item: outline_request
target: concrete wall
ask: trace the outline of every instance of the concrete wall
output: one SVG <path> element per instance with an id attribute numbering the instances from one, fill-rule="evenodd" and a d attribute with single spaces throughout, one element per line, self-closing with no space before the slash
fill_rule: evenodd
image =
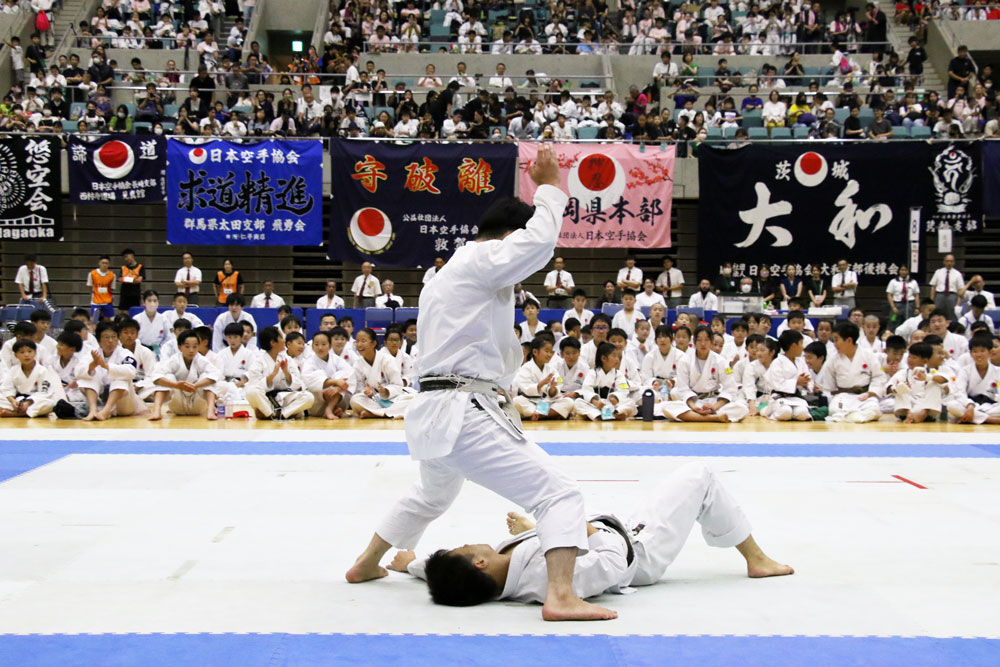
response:
<path id="1" fill-rule="evenodd" d="M 948 31 L 948 27 L 942 28 L 942 22 L 932 22 L 928 25 L 926 50 L 928 55 L 928 60 L 946 86 L 948 79 L 948 66 L 951 59 L 956 55 L 957 51 L 952 44 L 952 36 Z M 945 91 L 941 90 L 940 94 L 944 95 Z M 994 31 L 999 29 L 994 25 Z M 978 22 L 966 22 L 970 23 L 980 23 Z"/>
<path id="2" fill-rule="evenodd" d="M 966 44 L 970 51 L 991 51 L 997 49 L 998 37 L 1000 37 L 1000 26 L 991 21 L 935 21 L 930 24 L 929 39 L 931 33 L 937 33 L 950 31 L 954 34 L 958 44 Z"/>
<path id="3" fill-rule="evenodd" d="M 317 14 L 326 10 L 326 0 L 267 0 L 262 3 L 258 3 L 257 12 L 263 12 L 261 19 L 261 27 L 266 27 L 266 30 L 281 30 L 312 31 L 315 25 Z"/>

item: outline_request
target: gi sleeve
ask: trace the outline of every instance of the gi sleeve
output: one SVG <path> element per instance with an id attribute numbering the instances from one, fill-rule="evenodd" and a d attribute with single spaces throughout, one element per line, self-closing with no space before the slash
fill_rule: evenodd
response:
<path id="1" fill-rule="evenodd" d="M 596 390 L 597 382 L 597 375 L 596 370 L 590 368 L 587 372 L 580 390 L 580 397 L 589 404 L 597 394 Z"/>
<path id="2" fill-rule="evenodd" d="M 133 381 L 137 373 L 138 363 L 135 357 L 130 353 L 126 352 L 120 359 L 121 363 L 115 364 L 108 362 L 108 376 L 110 381 Z"/>
<path id="3" fill-rule="evenodd" d="M 537 387 L 537 383 L 533 381 L 533 374 L 531 366 L 535 365 L 535 361 L 529 361 L 521 366 L 514 380 L 512 389 L 515 395 L 519 394 L 531 398 L 538 398 L 540 395 Z"/>
<path id="4" fill-rule="evenodd" d="M 868 366 L 871 368 L 871 381 L 869 387 L 869 391 L 875 394 L 879 397 L 884 397 L 885 395 L 888 378 L 875 357 L 871 355 L 872 359 Z"/>
<path id="5" fill-rule="evenodd" d="M 671 393 L 675 400 L 686 402 L 692 398 L 697 397 L 697 393 L 692 390 L 690 386 L 690 359 L 685 355 L 683 355 L 678 365 L 677 373 L 675 379 L 675 386 Z"/>
<path id="6" fill-rule="evenodd" d="M 588 538 L 588 552 L 576 559 L 573 580 L 575 591 L 582 599 L 602 594 L 608 589 L 622 585 L 624 576 L 627 571 L 627 548 L 623 538 L 618 534 L 603 529 L 599 530 Z"/>

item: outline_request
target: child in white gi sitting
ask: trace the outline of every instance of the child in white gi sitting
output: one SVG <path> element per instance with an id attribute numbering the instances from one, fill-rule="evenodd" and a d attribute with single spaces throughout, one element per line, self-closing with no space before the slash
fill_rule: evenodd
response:
<path id="1" fill-rule="evenodd" d="M 888 382 L 886 390 L 895 396 L 894 415 L 901 421 L 908 423 L 922 423 L 926 421 L 935 421 L 941 413 L 942 405 L 943 385 L 947 385 L 949 381 L 947 374 L 928 367 L 934 355 L 934 348 L 926 342 L 919 342 L 911 345 L 908 351 L 907 368 L 900 369 Z"/>
<path id="2" fill-rule="evenodd" d="M 574 400 L 579 398 L 581 389 L 587 373 L 590 369 L 581 358 L 581 342 L 575 337 L 567 336 L 558 344 L 562 355 L 555 362 L 555 373 L 564 380 L 561 388 L 563 395 Z"/>
<path id="3" fill-rule="evenodd" d="M 220 399 L 231 394 L 234 401 L 245 401 L 245 387 L 248 381 L 248 373 L 254 353 L 244 345 L 243 340 L 244 328 L 241 323 L 230 323 L 225 327 L 224 332 L 226 347 L 214 354 L 213 362 L 221 373 L 221 380 L 217 384 L 216 394 Z"/>
<path id="4" fill-rule="evenodd" d="M 976 334 L 970 342 L 970 353 L 973 364 L 963 365 L 954 384 L 954 391 L 947 401 L 949 420 L 954 423 L 1000 424 L 1000 403 L 997 402 L 1000 379 L 1000 367 L 991 363 L 989 359 L 995 337 L 985 334 Z"/>
<path id="5" fill-rule="evenodd" d="M 683 354 L 672 345 L 673 331 L 666 325 L 660 325 L 655 331 L 655 340 L 656 346 L 644 357 L 640 373 L 645 387 L 654 390 L 654 416 L 663 417 L 662 410 L 662 403 L 669 399 L 669 394 L 676 384 L 677 367 Z"/>
<path id="6" fill-rule="evenodd" d="M 158 313 L 159 301 L 159 294 L 153 290 L 147 290 L 143 294 L 144 311 L 135 318 L 139 324 L 139 340 L 141 344 L 153 351 L 155 355 L 160 356 L 160 349 L 170 338 L 170 324 L 162 313 Z"/>
<path id="7" fill-rule="evenodd" d="M 49 367 L 58 375 L 68 402 L 77 406 L 86 405 L 85 400 L 77 382 L 76 371 L 83 356 L 83 345 L 79 334 L 65 330 L 57 338 L 57 356 L 49 361 Z"/>
<path id="8" fill-rule="evenodd" d="M 7 371 L 0 386 L 0 417 L 39 417 L 48 415 L 60 400 L 66 400 L 62 384 L 55 372 L 36 361 L 36 345 L 33 340 L 23 339 L 15 342 L 12 349 L 17 363 Z"/>
<path id="9" fill-rule="evenodd" d="M 113 322 L 106 320 L 98 323 L 95 333 L 99 348 L 90 352 L 89 359 L 85 354 L 76 370 L 77 381 L 90 409 L 84 421 L 98 420 L 102 421 L 114 416 L 127 416 L 146 413 L 146 407 L 136 394 L 133 382 L 136 376 L 138 363 L 134 355 L 120 345 L 118 333 Z"/>
<path id="10" fill-rule="evenodd" d="M 587 373 L 580 391 L 581 396 L 575 400 L 575 413 L 591 420 L 624 420 L 634 416 L 637 412 L 635 401 L 630 398 L 632 391 L 637 390 L 638 386 L 633 388 L 619 367 L 621 362 L 621 353 L 616 346 L 610 343 L 601 343 L 597 348 L 594 368 Z"/>
<path id="11" fill-rule="evenodd" d="M 348 407 L 350 398 L 349 383 L 355 371 L 341 358 L 331 353 L 331 337 L 329 331 L 319 331 L 312 336 L 312 354 L 308 355 L 305 373 L 303 380 L 307 389 L 314 394 L 314 403 L 310 415 L 320 414 L 328 420 L 338 420 Z"/>
<path id="12" fill-rule="evenodd" d="M 401 370 L 397 361 L 390 355 L 378 354 L 378 341 L 373 329 L 363 328 L 357 331 L 355 338 L 355 346 L 358 354 L 354 375 L 355 391 L 350 401 L 352 412 L 360 419 L 376 417 L 396 418 L 404 416 L 408 399 L 413 396 L 404 392 Z"/>
<path id="13" fill-rule="evenodd" d="M 663 417 L 677 421 L 708 422 L 739 422 L 748 414 L 748 408 L 742 401 L 731 369 L 721 356 L 711 351 L 711 330 L 706 326 L 700 324 L 695 331 L 694 337 L 695 345 L 694 353 L 682 355 L 677 371 L 676 385 L 671 394 L 671 401 L 662 405 Z"/>
<path id="14" fill-rule="evenodd" d="M 156 421 L 162 418 L 162 407 L 169 397 L 168 407 L 175 416 L 191 416 L 204 415 L 209 421 L 218 419 L 216 404 L 218 388 L 217 384 L 221 379 L 221 371 L 205 357 L 198 353 L 198 335 L 192 331 L 184 331 L 177 339 L 179 354 L 162 360 L 157 365 L 152 374 L 152 380 L 155 387 L 154 406 L 149 421 Z"/>
<path id="15" fill-rule="evenodd" d="M 134 389 L 140 401 L 145 401 L 152 397 L 155 388 L 152 381 L 151 376 L 157 362 L 155 352 L 141 344 L 138 340 L 140 332 L 140 324 L 132 318 L 118 316 L 118 323 L 119 341 L 122 348 L 133 355 L 137 363 L 135 376 L 133 380 Z"/>
<path id="16" fill-rule="evenodd" d="M 779 352 L 778 341 L 772 338 L 766 338 L 757 345 L 755 360 L 745 365 L 743 374 L 739 381 L 739 385 L 750 415 L 755 416 L 759 413 L 758 404 L 762 408 L 770 401 L 771 387 L 768 383 L 766 377 L 767 371 Z"/>
<path id="17" fill-rule="evenodd" d="M 290 360 L 285 351 L 285 342 L 280 330 L 274 326 L 261 329 L 258 338 L 259 350 L 252 360 L 248 372 L 248 381 L 245 388 L 247 401 L 254 410 L 258 419 L 271 418 L 276 420 L 291 419 L 304 414 L 312 405 L 314 401 L 312 394 L 304 390 L 301 378 L 295 364 Z"/>
<path id="18" fill-rule="evenodd" d="M 554 355 L 552 336 L 546 333 L 538 333 L 530 343 L 531 359 L 521 366 L 512 384 L 513 402 L 521 416 L 533 420 L 556 418 L 567 419 L 573 411 L 573 399 L 562 395 L 561 388 L 563 379 L 556 371 L 551 361 Z"/>
<path id="19" fill-rule="evenodd" d="M 160 348 L 159 353 L 159 360 L 163 360 L 172 356 L 179 355 L 179 351 L 177 342 L 177 338 L 182 332 L 194 330 L 191 322 L 184 318 L 181 318 L 174 321 L 171 331 L 172 334 Z"/>
<path id="20" fill-rule="evenodd" d="M 860 348 L 857 343 L 860 333 L 858 326 L 851 322 L 842 322 L 835 329 L 833 339 L 837 354 L 827 361 L 821 376 L 822 388 L 831 395 L 827 421 L 846 421 L 854 423 L 861 423 L 878 420 L 881 414 L 879 400 L 884 395 L 887 381 L 878 357 L 872 350 Z"/>
<path id="21" fill-rule="evenodd" d="M 765 381 L 771 391 L 770 400 L 761 413 L 766 418 L 778 421 L 806 421 L 810 419 L 810 410 L 804 396 L 814 389 L 813 381 L 803 358 L 803 349 L 804 337 L 799 331 L 788 329 L 779 336 L 778 345 L 782 353 L 770 363 L 765 374 Z"/>

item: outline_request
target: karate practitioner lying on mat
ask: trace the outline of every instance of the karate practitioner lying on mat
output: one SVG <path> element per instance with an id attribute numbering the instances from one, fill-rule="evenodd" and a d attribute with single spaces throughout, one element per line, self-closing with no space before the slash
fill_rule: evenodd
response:
<path id="1" fill-rule="evenodd" d="M 388 574 L 378 563 L 391 546 L 412 550 L 427 526 L 453 503 L 468 478 L 530 511 L 538 521 L 539 559 L 543 553 L 547 578 L 542 615 L 545 620 L 605 620 L 617 617 L 614 612 L 583 601 L 573 592 L 573 571 L 579 553 L 589 550 L 582 493 L 572 479 L 558 470 L 549 455 L 525 437 L 508 391 L 521 363 L 523 354 L 514 332 L 514 285 L 545 267 L 552 258 L 568 197 L 560 188 L 559 167 L 551 146 L 541 145 L 530 177 L 539 186 L 534 196 L 535 209 L 512 198 L 499 201 L 483 214 L 476 241 L 457 249 L 448 263 L 423 288 L 419 298 L 420 317 L 417 324 L 420 354 L 416 361 L 421 392 L 411 401 L 404 424 L 411 456 L 420 463 L 420 479 L 379 524 L 369 544 L 345 577 L 355 584 Z M 498 401 L 498 392 L 508 400 L 502 408 Z"/>
<path id="2" fill-rule="evenodd" d="M 689 463 L 672 473 L 654 493 L 626 520 L 605 514 L 592 517 L 586 525 L 590 550 L 577 558 L 573 584 L 574 591 L 582 598 L 608 593 L 620 593 L 629 586 L 645 586 L 657 583 L 681 550 L 695 522 L 701 524 L 703 537 L 710 546 L 736 548 L 745 559 L 749 578 L 758 578 L 793 574 L 794 570 L 767 557 L 752 537 L 748 520 L 735 500 L 721 485 L 709 467 L 701 463 Z M 412 551 L 398 552 L 388 568 L 426 579 L 434 603 L 454 606 L 469 606 L 497 599 L 542 603 L 545 597 L 546 583 L 544 562 L 534 525 L 518 514 L 509 513 L 507 521 L 511 537 L 493 548 L 485 544 L 468 545 L 450 550 L 440 550 L 426 559 L 417 559 Z"/>

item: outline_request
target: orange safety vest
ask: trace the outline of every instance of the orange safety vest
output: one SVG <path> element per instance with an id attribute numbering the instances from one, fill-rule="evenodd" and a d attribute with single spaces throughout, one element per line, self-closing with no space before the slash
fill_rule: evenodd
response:
<path id="1" fill-rule="evenodd" d="M 111 286 L 115 278 L 113 272 L 109 271 L 106 275 L 102 276 L 96 268 L 90 272 L 92 285 L 92 304 L 99 305 L 108 304 L 112 303 Z"/>
<path id="2" fill-rule="evenodd" d="M 220 304 L 225 305 L 227 297 L 231 294 L 237 293 L 239 272 L 235 270 L 230 276 L 226 277 L 223 271 L 218 271 L 218 278 L 220 285 L 218 300 Z"/>
<path id="3" fill-rule="evenodd" d="M 121 267 L 122 273 L 122 282 L 126 284 L 135 284 L 135 279 L 139 278 L 142 267 L 142 264 L 137 264 L 135 269 L 129 269 L 128 267 L 124 266 Z M 125 283 L 125 277 L 132 277 L 133 279 L 132 283 Z"/>

